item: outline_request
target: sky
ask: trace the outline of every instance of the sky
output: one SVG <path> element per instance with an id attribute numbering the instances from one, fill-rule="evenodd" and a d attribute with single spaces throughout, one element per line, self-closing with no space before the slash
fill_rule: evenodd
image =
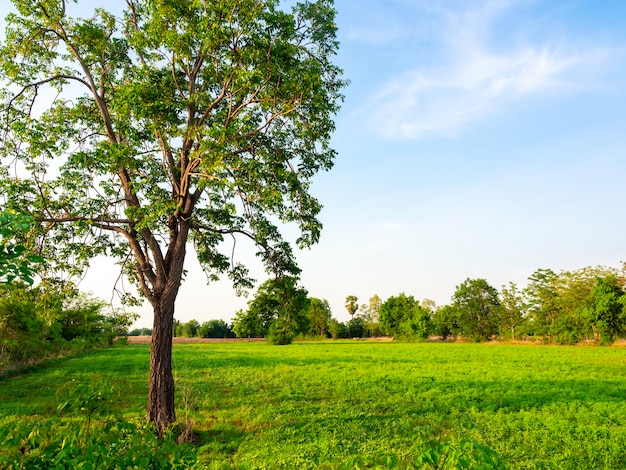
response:
<path id="1" fill-rule="evenodd" d="M 570 270 L 597 265 L 619 267 L 626 258 L 626 42 L 626 1 L 615 0 L 335 0 L 340 48 L 336 61 L 350 81 L 342 110 L 337 116 L 333 145 L 338 154 L 334 169 L 315 178 L 312 190 L 324 206 L 321 216 L 324 227 L 320 243 L 296 254 L 302 271 L 301 282 L 311 296 L 329 300 L 334 317 L 342 321 L 350 318 L 344 306 L 346 295 L 356 295 L 362 304 L 375 294 L 384 299 L 402 293 L 446 305 L 456 289 L 466 278 L 484 278 L 497 289 L 512 281 L 522 288 L 536 269 Z M 187 264 L 189 273 L 177 299 L 176 316 L 179 321 L 221 319 L 230 321 L 250 298 L 237 297 L 228 281 L 207 285 L 190 249 Z M 96 260 L 80 287 L 108 300 L 117 276 L 103 260 Z M 266 277 L 249 249 L 238 253 L 239 261 L 249 260 L 260 282 Z M 148 327 L 152 324 L 151 309 L 144 305 L 135 326 Z"/>

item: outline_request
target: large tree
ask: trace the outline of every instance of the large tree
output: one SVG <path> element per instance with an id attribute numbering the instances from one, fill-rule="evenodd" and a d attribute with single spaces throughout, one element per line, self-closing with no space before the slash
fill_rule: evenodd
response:
<path id="1" fill-rule="evenodd" d="M 331 168 L 335 152 L 328 146 L 344 80 L 332 60 L 337 48 L 332 0 L 305 0 L 286 12 L 279 7 L 279 0 L 131 0 L 112 2 L 124 12 L 115 15 L 103 9 L 85 10 L 92 3 L 67 0 L 12 0 L 15 12 L 6 19 L 6 37 L 0 49 L 0 90 L 2 131 L 0 188 L 6 208 L 19 207 L 37 219 L 49 241 L 46 246 L 57 260 L 71 260 L 64 267 L 83 267 L 89 258 L 102 254 L 116 257 L 155 310 L 150 367 L 148 417 L 160 430 L 175 420 L 174 385 L 171 368 L 174 304 L 183 277 L 186 252 L 191 243 L 210 278 L 228 272 L 238 288 L 251 286 L 247 269 L 230 256 L 236 239 L 243 237 L 255 243 L 268 272 L 298 274 L 290 245 L 280 236 L 283 223 L 295 223 L 299 228 L 298 246 L 305 247 L 318 241 L 321 225 L 317 218 L 321 205 L 308 191 L 314 173 Z"/>
<path id="2" fill-rule="evenodd" d="M 433 326 L 430 312 L 421 306 L 417 300 L 412 296 L 407 296 L 404 292 L 398 295 L 389 297 L 380 307 L 380 327 L 385 334 L 412 339 L 426 339 L 432 332 Z"/>
<path id="3" fill-rule="evenodd" d="M 289 344 L 297 334 L 308 332 L 309 322 L 307 315 L 310 303 L 307 290 L 297 284 L 297 278 L 289 276 L 269 279 L 259 286 L 254 298 L 249 302 L 247 311 L 239 311 L 233 322 L 233 329 L 238 337 L 267 337 L 269 341 L 275 344 Z"/>
<path id="4" fill-rule="evenodd" d="M 456 287 L 455 293 L 452 298 L 452 306 L 455 312 L 461 334 L 466 337 L 477 341 L 488 340 L 497 330 L 497 315 L 500 308 L 500 304 L 497 290 L 493 287 L 484 279 L 468 279 Z"/>

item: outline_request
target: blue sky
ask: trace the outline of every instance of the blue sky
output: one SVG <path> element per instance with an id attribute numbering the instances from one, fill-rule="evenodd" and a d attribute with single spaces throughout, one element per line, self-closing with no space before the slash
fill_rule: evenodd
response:
<path id="1" fill-rule="evenodd" d="M 346 294 L 356 294 L 363 303 L 375 292 L 383 298 L 403 292 L 445 304 L 463 279 L 482 277 L 498 288 L 512 280 L 522 287 L 537 268 L 568 270 L 594 265 L 619 266 L 626 252 L 624 215 L 626 156 L 626 1 L 418 1 L 336 1 L 342 48 L 338 60 L 351 82 L 337 125 L 335 145 L 340 154 L 334 171 L 318 179 L 319 194 L 326 207 L 324 214 L 325 231 L 320 245 L 302 256 L 303 283 L 314 296 L 329 298 L 336 317 L 347 317 L 342 304 Z"/>
<path id="2" fill-rule="evenodd" d="M 297 255 L 303 270 L 302 283 L 312 296 L 329 299 L 335 318 L 348 320 L 343 299 L 353 293 L 364 304 L 375 293 L 384 299 L 401 292 L 447 304 L 457 285 L 467 278 L 486 278 L 496 289 L 511 281 L 523 287 L 529 275 L 540 267 L 558 271 L 598 265 L 617 266 L 626 258 L 626 184 L 626 2 L 619 0 L 336 0 L 341 47 L 337 62 L 351 81 L 341 113 L 337 116 L 334 143 L 338 156 L 334 170 L 317 177 L 312 189 L 325 206 L 321 217 L 325 227 L 320 244 Z M 176 317 L 181 320 L 231 319 L 237 309 L 245 307 L 246 299 L 236 297 L 227 280 L 207 287 L 189 252 L 189 275 L 179 294 Z M 96 264 L 81 286 L 109 299 L 114 279 L 101 262 Z M 151 309 L 143 307 L 138 325 L 151 326 Z M 242 251 L 238 258 L 244 262 L 251 252 Z"/>

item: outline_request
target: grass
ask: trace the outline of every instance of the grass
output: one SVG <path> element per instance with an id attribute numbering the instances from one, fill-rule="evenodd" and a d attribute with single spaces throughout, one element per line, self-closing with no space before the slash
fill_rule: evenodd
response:
<path id="1" fill-rule="evenodd" d="M 626 350 L 615 348 L 463 344 L 344 342 L 297 343 L 283 347 L 254 343 L 177 344 L 173 347 L 179 420 L 193 422 L 200 468 L 218 469 L 399 467 L 412 468 L 419 456 L 448 452 L 449 458 L 479 451 L 485 446 L 497 452 L 507 468 L 534 468 L 539 469 L 626 468 L 626 406 Z M 145 414 L 149 352 L 148 345 L 130 345 L 51 362 L 35 371 L 0 381 L 0 426 L 10 426 L 27 416 L 53 414 L 62 397 L 65 383 L 99 380 L 115 384 L 122 392 L 114 405 L 128 418 L 142 418 Z"/>

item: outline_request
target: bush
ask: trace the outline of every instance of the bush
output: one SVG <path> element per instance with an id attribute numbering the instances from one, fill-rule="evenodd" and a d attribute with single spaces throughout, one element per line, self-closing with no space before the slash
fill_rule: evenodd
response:
<path id="1" fill-rule="evenodd" d="M 43 360 L 47 357 L 84 352 L 98 346 L 108 345 L 132 323 L 135 315 L 116 312 L 105 315 L 103 301 L 78 292 L 70 284 L 47 281 L 34 288 L 24 284 L 0 285 L 0 372 Z"/>

